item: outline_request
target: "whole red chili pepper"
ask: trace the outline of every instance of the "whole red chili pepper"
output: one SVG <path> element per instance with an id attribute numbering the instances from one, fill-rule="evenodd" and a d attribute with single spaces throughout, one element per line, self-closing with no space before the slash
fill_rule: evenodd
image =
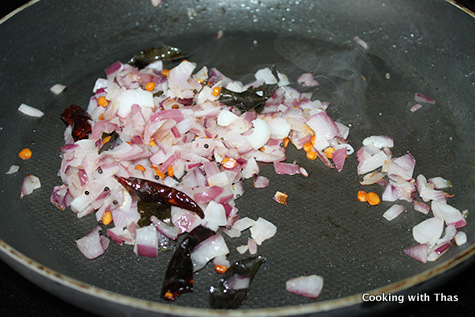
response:
<path id="1" fill-rule="evenodd" d="M 157 202 L 175 206 L 195 212 L 200 218 L 204 218 L 204 214 L 203 211 L 198 204 L 191 199 L 188 195 L 174 188 L 151 181 L 132 177 L 128 178 L 119 177 L 115 177 L 121 185 L 125 187 L 128 191 L 133 193 L 142 200 L 148 202 Z"/>
<path id="2" fill-rule="evenodd" d="M 87 138 L 90 133 L 92 132 L 92 128 L 89 122 L 91 118 L 87 112 L 78 105 L 73 104 L 65 109 L 61 116 L 61 117 L 68 125 L 72 126 L 72 136 L 74 141 L 76 141 Z"/>

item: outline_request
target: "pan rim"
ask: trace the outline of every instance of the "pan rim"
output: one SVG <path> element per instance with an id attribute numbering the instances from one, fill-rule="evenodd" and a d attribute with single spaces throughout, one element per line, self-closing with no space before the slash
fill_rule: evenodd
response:
<path id="1" fill-rule="evenodd" d="M 475 244 L 462 251 L 456 256 L 444 261 L 433 267 L 418 274 L 385 286 L 341 298 L 322 301 L 308 304 L 280 307 L 249 309 L 227 310 L 217 310 L 205 308 L 198 308 L 165 304 L 160 302 L 141 299 L 109 291 L 80 281 L 44 266 L 13 248 L 0 238 L 0 258 L 4 261 L 8 258 L 25 267 L 36 275 L 46 278 L 48 281 L 95 298 L 107 301 L 113 304 L 121 305 L 151 313 L 164 313 L 179 316 L 194 316 L 198 317 L 213 316 L 281 316 L 315 314 L 329 312 L 352 307 L 364 303 L 362 298 L 363 294 L 392 294 L 409 290 L 414 287 L 430 280 L 434 277 L 442 274 L 474 257 L 475 253 Z M 55 292 L 47 290 L 58 297 L 62 297 Z M 38 285 L 35 281 L 22 274 L 29 280 Z M 17 271 L 17 267 L 12 267 Z M 39 286 L 45 289 L 43 285 Z"/>

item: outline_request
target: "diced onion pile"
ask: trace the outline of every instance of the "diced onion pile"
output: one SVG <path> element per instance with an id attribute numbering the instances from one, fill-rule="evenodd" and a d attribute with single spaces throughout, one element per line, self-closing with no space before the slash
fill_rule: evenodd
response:
<path id="1" fill-rule="evenodd" d="M 259 174 L 259 162 L 272 163 L 277 174 L 309 176 L 299 164 L 286 162 L 286 143 L 291 142 L 298 150 L 308 143 L 327 167 L 342 169 L 346 157 L 354 150 L 345 142 L 350 128 L 332 120 L 326 113 L 327 104 L 312 99 L 311 93 L 302 93 L 290 86 L 287 76 L 277 72 L 277 78 L 268 67 L 257 71 L 254 82 L 247 84 L 232 80 L 215 69 L 202 68 L 195 73 L 195 63 L 184 61 L 170 71 L 163 71 L 161 62 L 156 62 L 140 70 L 129 65 L 117 62 L 106 69 L 106 78 L 97 79 L 87 110 L 92 119 L 92 131 L 88 138 L 73 142 L 70 125 L 64 133 L 65 145 L 61 148 L 62 162 L 59 172 L 63 184 L 54 188 L 50 200 L 60 209 L 70 208 L 79 218 L 94 213 L 99 224 L 106 213 L 111 212 L 112 220 L 106 234 L 116 243 L 134 245 L 134 252 L 139 255 L 155 257 L 160 249 L 166 247 L 180 235 L 202 225 L 216 231 L 220 230 L 230 237 L 237 237 L 249 228 L 248 244 L 238 247 L 238 252 L 255 254 L 259 246 L 276 234 L 278 227 L 262 217 L 255 220 L 240 217 L 234 201 L 244 193 L 243 180 L 253 179 L 255 188 L 268 187 L 269 179 Z M 171 210 L 171 226 L 153 216 L 149 226 L 138 227 L 137 198 L 129 194 L 113 176 L 140 178 L 158 182 L 186 193 L 205 211 L 203 220 L 191 211 L 173 206 Z M 277 86 L 261 112 L 250 111 L 242 112 L 218 101 L 221 87 L 238 93 L 252 87 L 256 89 L 264 84 Z M 211 260 L 218 266 L 230 267 L 226 257 L 229 252 L 222 234 L 218 233 L 196 247 L 192 254 L 195 271 L 201 269 Z M 94 258 L 103 254 L 108 245 L 109 238 L 99 233 L 101 227 L 95 227 L 88 235 L 76 241 L 81 252 L 88 258 Z M 103 134 L 119 133 L 121 144 L 100 153 Z M 298 79 L 304 86 L 319 85 L 310 74 L 305 74 Z M 333 161 L 322 152 L 329 147 L 341 152 Z"/>
<path id="2" fill-rule="evenodd" d="M 358 167 L 358 175 L 364 175 L 361 184 L 366 185 L 378 184 L 384 187 L 382 195 L 382 201 L 390 202 L 403 201 L 413 204 L 413 209 L 429 216 L 428 218 L 412 228 L 413 237 L 419 244 L 403 250 L 406 254 L 421 262 L 435 261 L 450 248 L 453 244 L 460 245 L 466 242 L 466 234 L 458 230 L 467 224 L 465 217 L 468 211 L 461 211 L 447 204 L 447 199 L 454 196 L 441 190 L 453 186 L 449 181 L 441 177 L 435 177 L 428 180 L 422 174 L 413 179 L 413 174 L 416 162 L 413 156 L 409 153 L 397 158 L 393 158 L 391 149 L 394 145 L 393 139 L 386 136 L 371 136 L 363 140 L 363 146 L 357 151 Z M 389 221 L 393 220 L 407 209 L 401 204 L 395 204 L 382 214 Z M 461 240 L 454 239 L 457 235 Z"/>

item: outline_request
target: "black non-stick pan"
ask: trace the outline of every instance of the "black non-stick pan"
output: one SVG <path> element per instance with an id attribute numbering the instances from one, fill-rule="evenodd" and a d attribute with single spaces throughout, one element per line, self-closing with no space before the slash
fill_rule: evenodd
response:
<path id="1" fill-rule="evenodd" d="M 60 165 L 59 149 L 62 145 L 64 125 L 60 118 L 62 111 L 72 103 L 86 107 L 96 78 L 104 76 L 103 70 L 117 60 L 125 62 L 140 50 L 163 43 L 189 51 L 189 59 L 199 64 L 216 67 L 229 77 L 249 82 L 256 69 L 271 65 L 294 81 L 303 72 L 312 72 L 322 83 L 313 92 L 315 98 L 330 102 L 329 115 L 351 127 L 349 142 L 357 149 L 368 135 L 388 135 L 395 139 L 394 154 L 400 156 L 409 151 L 417 160 L 415 173 L 430 177 L 441 176 L 453 181 L 451 204 L 462 210 L 473 210 L 473 125 L 475 24 L 472 15 L 445 1 L 166 1 L 155 7 L 148 1 L 37 1 L 4 20 L 0 26 L 1 86 L 0 130 L 1 166 L 4 172 L 13 164 L 21 166 L 17 173 L 3 176 L 1 182 L 3 201 L 0 214 L 1 258 L 25 277 L 66 301 L 102 315 L 254 315 L 359 314 L 387 310 L 394 302 L 362 303 L 362 294 L 368 292 L 405 295 L 426 290 L 471 264 L 475 248 L 474 223 L 469 214 L 464 231 L 469 239 L 466 244 L 452 248 L 436 262 L 423 264 L 405 255 L 402 249 L 415 244 L 410 229 L 425 217 L 408 206 L 408 211 L 390 223 L 381 216 L 390 204 L 371 207 L 357 202 L 355 195 L 360 188 L 355 156 L 350 157 L 341 173 L 328 169 L 319 162 L 306 160 L 302 153 L 290 148 L 287 160 L 299 162 L 311 175 L 307 178 L 274 174 L 271 166 L 262 166 L 262 173 L 271 179 L 269 188 L 258 190 L 246 183 L 246 194 L 237 201 L 241 216 L 263 217 L 277 224 L 278 234 L 258 249 L 267 260 L 254 279 L 247 300 L 239 310 L 217 311 L 208 308 L 208 288 L 217 278 L 210 267 L 196 273 L 194 293 L 184 295 L 172 304 L 159 299 L 161 284 L 170 256 L 166 253 L 157 258 L 136 257 L 130 247 L 111 246 L 103 256 L 92 261 L 84 259 L 73 241 L 89 231 L 95 223 L 93 216 L 79 219 L 69 210 L 60 211 L 49 202 L 52 187 L 61 183 L 56 173 Z M 326 281 L 319 299 L 307 299 L 285 291 L 285 279 L 306 274 L 321 274 Z M 19 200 L 21 183 L 28 173 L 40 177 L 42 188 Z M 22 102 L 46 112 L 40 120 L 24 116 L 16 110 Z M 415 112 L 410 111 L 417 91 L 437 100 Z M 271 199 L 276 190 L 289 194 L 288 205 L 278 205 Z M 16 154 L 24 147 L 30 147 L 34 154 L 29 161 L 21 161 Z M 57 82 L 68 88 L 57 97 L 48 90 Z M 356 35 L 370 45 L 367 50 L 353 40 Z M 223 37 L 216 41 L 215 33 L 223 30 Z M 230 240 L 231 249 L 242 242 Z"/>

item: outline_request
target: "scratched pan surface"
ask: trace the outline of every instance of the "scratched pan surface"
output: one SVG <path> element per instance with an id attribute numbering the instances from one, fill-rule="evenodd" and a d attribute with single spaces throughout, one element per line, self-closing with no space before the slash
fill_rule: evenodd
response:
<path id="1" fill-rule="evenodd" d="M 270 166 L 262 166 L 261 173 L 271 179 L 269 188 L 256 190 L 246 181 L 246 194 L 237 201 L 241 216 L 264 217 L 278 226 L 277 235 L 259 248 L 259 253 L 267 259 L 255 278 L 247 300 L 239 311 L 219 312 L 208 309 L 208 288 L 218 278 L 209 266 L 195 275 L 195 290 L 172 304 L 161 301 L 159 295 L 165 269 L 171 254 L 167 252 L 154 259 L 134 256 L 131 247 L 112 244 L 104 255 L 93 261 L 85 260 L 73 243 L 95 225 L 94 216 L 78 219 L 69 210 L 59 211 L 48 202 L 52 188 L 60 182 L 56 174 L 60 164 L 59 154 L 64 126 L 58 117 L 63 109 L 73 103 L 86 107 L 96 78 L 104 76 L 103 69 L 117 60 L 124 62 L 138 51 L 163 42 L 190 52 L 189 59 L 201 65 L 215 66 L 229 77 L 249 82 L 257 69 L 273 65 L 293 81 L 303 72 L 312 72 L 322 84 L 313 90 L 314 98 L 330 102 L 329 114 L 336 120 L 351 126 L 349 141 L 356 149 L 367 135 L 389 135 L 395 138 L 394 156 L 400 156 L 409 151 L 417 160 L 415 172 L 429 177 L 442 176 L 453 181 L 451 204 L 460 209 L 473 209 L 473 125 L 475 26 L 473 17 L 447 2 L 441 1 L 334 1 L 205 1 L 166 1 L 157 7 L 145 0 L 94 2 L 41 1 L 30 5 L 1 24 L 0 125 L 1 171 L 7 171 L 12 163 L 20 166 L 19 173 L 1 177 L 0 242 L 2 259 L 31 280 L 69 302 L 100 314 L 227 315 L 277 315 L 362 313 L 387 309 L 384 304 L 368 307 L 361 304 L 361 294 L 369 291 L 409 293 L 432 286 L 472 263 L 475 246 L 474 223 L 470 216 L 466 229 L 468 243 L 451 249 L 435 263 L 422 264 L 404 255 L 402 249 L 414 244 L 410 228 L 425 218 L 407 203 L 408 212 L 389 223 L 381 215 L 391 204 L 384 203 L 373 209 L 355 201 L 355 194 L 360 188 L 354 155 L 349 157 L 342 172 L 325 168 L 319 161 L 308 161 L 301 152 L 289 148 L 288 161 L 297 161 L 310 173 L 309 177 L 276 175 Z M 323 275 L 325 282 L 323 292 L 316 301 L 285 292 L 285 279 L 306 274 Z M 23 177 L 28 174 L 38 175 L 43 186 L 25 199 L 18 199 Z M 42 109 L 46 115 L 39 120 L 23 116 L 16 109 L 21 102 Z M 434 97 L 437 102 L 411 113 L 415 91 Z M 289 195 L 288 206 L 276 204 L 271 198 L 277 189 Z M 231 259 L 241 258 L 234 247 L 245 242 L 248 235 L 229 241 Z M 16 154 L 27 145 L 34 153 L 32 160 L 20 161 Z M 57 97 L 47 90 L 55 83 L 67 84 L 67 90 Z M 356 34 L 370 44 L 367 52 L 352 41 Z M 217 30 L 225 30 L 221 40 L 213 39 Z"/>

